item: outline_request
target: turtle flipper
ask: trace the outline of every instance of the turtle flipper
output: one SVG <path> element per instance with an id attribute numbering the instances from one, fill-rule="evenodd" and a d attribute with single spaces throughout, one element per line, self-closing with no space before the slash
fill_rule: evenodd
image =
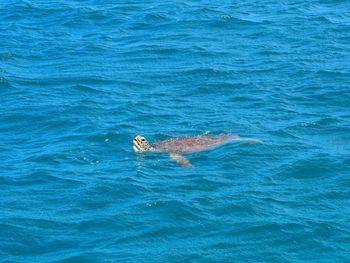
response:
<path id="1" fill-rule="evenodd" d="M 188 159 L 184 157 L 184 156 L 177 153 L 169 153 L 170 157 L 174 160 L 179 164 L 180 164 L 185 167 L 190 168 L 188 167 L 193 167 L 193 166 Z"/>
<path id="2" fill-rule="evenodd" d="M 240 137 L 236 140 L 238 141 L 248 143 L 250 143 L 255 144 L 253 143 L 262 144 L 263 142 L 261 140 L 252 138 L 244 138 Z"/>

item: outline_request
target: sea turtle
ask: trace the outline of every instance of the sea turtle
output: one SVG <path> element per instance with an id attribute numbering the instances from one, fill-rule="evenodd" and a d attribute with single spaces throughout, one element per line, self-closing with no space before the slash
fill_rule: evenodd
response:
<path id="1" fill-rule="evenodd" d="M 190 167 L 192 166 L 188 159 L 186 159 L 182 154 L 188 154 L 213 149 L 219 147 L 223 145 L 231 142 L 238 141 L 254 143 L 258 143 L 262 142 L 256 139 L 248 138 L 242 138 L 236 135 L 232 134 L 227 134 L 211 135 L 205 134 L 201 135 L 186 137 L 180 137 L 157 142 L 151 146 L 148 142 L 143 136 L 138 135 L 134 138 L 133 143 L 133 149 L 137 152 L 164 152 L 169 154 L 171 158 L 175 160 L 178 163 L 186 167 Z"/>

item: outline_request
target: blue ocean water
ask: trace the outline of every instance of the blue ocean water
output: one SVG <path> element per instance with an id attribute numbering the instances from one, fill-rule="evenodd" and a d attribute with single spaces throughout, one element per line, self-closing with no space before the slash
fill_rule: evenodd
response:
<path id="1" fill-rule="evenodd" d="M 235 1 L 109 1 L 83 0 L 77 1 L 1 0 L 0 9 L 0 262 L 350 262 L 350 2 L 345 0 Z M 186 170 L 163 154 L 136 155 L 131 148 L 134 135 L 141 134 L 153 141 L 179 136 L 205 134 L 233 133 L 262 140 L 263 144 L 229 144 L 217 149 L 187 156 L 195 167 Z"/>

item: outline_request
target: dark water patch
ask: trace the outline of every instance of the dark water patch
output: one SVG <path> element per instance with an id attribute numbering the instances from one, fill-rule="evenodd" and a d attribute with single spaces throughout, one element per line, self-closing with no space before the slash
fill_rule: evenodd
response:
<path id="1" fill-rule="evenodd" d="M 38 186 L 39 185 L 45 185 L 58 184 L 65 185 L 65 187 L 67 187 L 71 186 L 72 188 L 77 186 L 82 185 L 82 182 L 74 179 L 74 174 L 73 174 L 69 176 L 65 175 L 65 177 L 54 176 L 55 171 L 53 170 L 51 171 L 45 170 L 41 171 L 38 171 L 34 172 L 29 175 L 16 178 L 16 179 L 10 177 L 3 183 L 4 187 L 5 185 L 13 187 L 22 187 L 20 186 L 30 187 L 30 185 L 34 186 L 34 188 Z"/>
<path id="2" fill-rule="evenodd" d="M 282 176 L 286 179 L 290 178 L 301 179 L 313 179 L 320 178 L 331 175 L 337 171 L 337 164 L 335 161 L 322 157 L 318 158 L 299 161 L 289 166 L 285 167 L 283 172 L 280 173 L 280 176 Z"/>

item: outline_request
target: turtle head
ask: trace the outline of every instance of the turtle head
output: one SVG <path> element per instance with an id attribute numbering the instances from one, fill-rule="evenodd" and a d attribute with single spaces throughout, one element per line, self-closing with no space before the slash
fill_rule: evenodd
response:
<path id="1" fill-rule="evenodd" d="M 151 151 L 153 150 L 153 148 L 143 136 L 138 135 L 138 136 L 135 137 L 133 141 L 133 148 L 136 152 L 140 152 Z"/>

